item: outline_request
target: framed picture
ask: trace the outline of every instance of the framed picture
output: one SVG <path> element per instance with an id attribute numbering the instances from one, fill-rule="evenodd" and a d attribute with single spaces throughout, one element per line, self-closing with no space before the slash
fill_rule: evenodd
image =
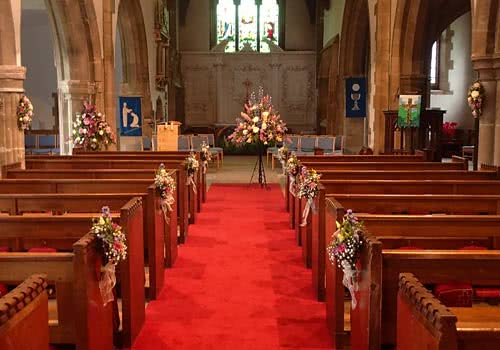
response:
<path id="1" fill-rule="evenodd" d="M 120 136 L 128 137 L 131 136 L 142 136 L 142 125 L 141 102 L 141 97 L 119 97 L 118 111 L 120 123 Z"/>
<path id="2" fill-rule="evenodd" d="M 421 105 L 421 95 L 400 95 L 399 99 L 398 118 L 398 128 L 415 127 L 419 127 L 420 123 Z"/>

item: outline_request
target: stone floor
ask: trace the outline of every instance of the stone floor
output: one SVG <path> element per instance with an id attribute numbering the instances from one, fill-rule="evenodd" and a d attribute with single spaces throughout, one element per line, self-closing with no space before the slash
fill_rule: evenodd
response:
<path id="1" fill-rule="evenodd" d="M 252 173 L 257 161 L 257 156 L 224 156 L 224 163 L 218 170 L 215 163 L 210 163 L 207 175 L 207 183 L 209 187 L 213 183 L 249 183 L 252 176 Z M 265 167 L 265 172 L 267 183 L 278 183 L 284 186 L 285 179 L 281 172 L 281 164 L 277 165 L 275 170 L 271 170 L 271 163 L 267 167 L 265 156 L 263 160 Z M 258 171 L 255 171 L 255 175 L 252 183 L 258 183 Z"/>

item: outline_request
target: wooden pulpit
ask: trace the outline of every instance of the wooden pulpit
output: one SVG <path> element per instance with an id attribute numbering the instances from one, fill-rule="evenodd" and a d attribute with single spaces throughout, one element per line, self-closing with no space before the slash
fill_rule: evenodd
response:
<path id="1" fill-rule="evenodd" d="M 432 161 L 441 161 L 442 157 L 441 141 L 442 137 L 443 116 L 446 112 L 445 110 L 435 109 L 426 109 L 421 111 L 420 120 L 420 127 L 415 127 L 399 128 L 398 123 L 398 110 L 384 111 L 385 119 L 385 141 L 384 154 L 414 154 L 415 150 L 429 150 Z"/>
<path id="2" fill-rule="evenodd" d="M 181 123 L 175 121 L 171 121 L 171 122 L 160 125 L 157 126 L 157 151 L 178 151 L 178 144 L 179 128 Z"/>

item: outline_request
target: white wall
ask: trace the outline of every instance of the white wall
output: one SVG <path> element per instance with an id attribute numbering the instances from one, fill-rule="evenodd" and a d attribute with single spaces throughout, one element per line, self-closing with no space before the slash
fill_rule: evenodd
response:
<path id="1" fill-rule="evenodd" d="M 22 14 L 21 30 L 22 40 L 22 65 L 27 68 L 26 78 L 24 86 L 27 95 L 31 100 L 34 106 L 34 114 L 33 129 L 53 129 L 55 125 L 55 117 L 53 116 L 54 100 L 51 93 L 57 93 L 57 74 L 55 66 L 54 49 L 52 38 L 52 29 L 49 20 L 47 9 L 23 9 Z"/>
<path id="2" fill-rule="evenodd" d="M 438 107 L 448 111 L 445 115 L 445 121 L 458 122 L 458 128 L 465 129 L 473 129 L 473 118 L 471 114 L 466 100 L 468 89 L 475 79 L 475 75 L 473 72 L 471 60 L 471 16 L 470 12 L 461 17 L 451 24 L 450 28 L 454 33 L 451 40 L 451 62 L 443 62 L 440 64 L 447 64 L 448 72 L 449 91 L 435 92 L 431 93 L 431 107 Z"/>
<path id="3" fill-rule="evenodd" d="M 324 16 L 324 27 L 323 44 L 325 45 L 338 34 L 340 34 L 342 29 L 342 20 L 344 12 L 345 0 L 330 0 L 330 9 L 325 11 Z"/>

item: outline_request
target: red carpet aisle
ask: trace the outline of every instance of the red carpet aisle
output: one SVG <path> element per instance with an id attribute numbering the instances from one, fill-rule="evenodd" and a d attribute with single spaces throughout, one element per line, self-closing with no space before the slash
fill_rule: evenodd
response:
<path id="1" fill-rule="evenodd" d="M 181 247 L 175 267 L 166 273 L 166 286 L 159 299 L 149 304 L 146 314 L 146 323 L 134 347 L 138 350 L 229 349 L 233 350 L 290 349 L 325 349 L 332 347 L 326 330 L 324 305 L 313 300 L 310 272 L 302 265 L 300 251 L 294 241 L 294 232 L 288 229 L 288 216 L 284 209 L 284 201 L 279 186 L 273 185 L 271 191 L 239 185 L 213 185 L 208 195 L 208 199 L 196 224 L 191 226 L 187 244 Z"/>

